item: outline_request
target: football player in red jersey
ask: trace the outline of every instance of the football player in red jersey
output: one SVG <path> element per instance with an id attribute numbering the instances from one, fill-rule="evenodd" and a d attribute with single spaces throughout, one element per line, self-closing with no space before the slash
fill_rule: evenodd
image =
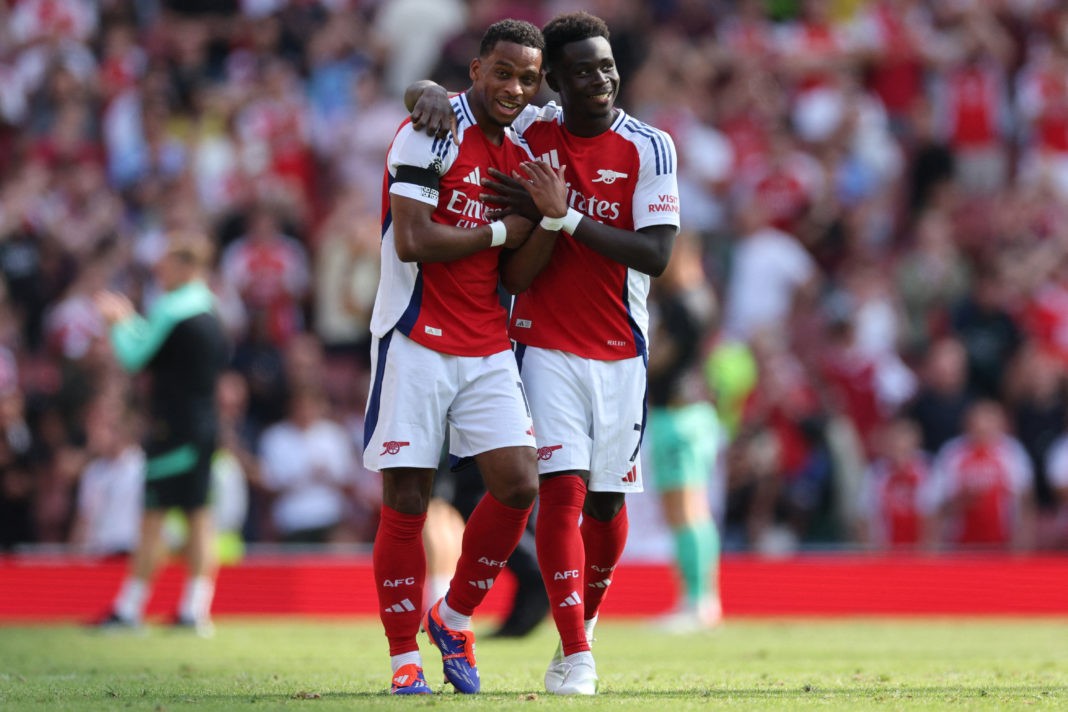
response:
<path id="1" fill-rule="evenodd" d="M 561 104 L 526 110 L 513 124 L 543 167 L 513 175 L 491 170 L 485 201 L 539 222 L 542 229 L 502 262 L 502 282 L 516 297 L 509 326 L 537 430 L 540 504 L 536 530 L 538 555 L 561 642 L 545 676 L 546 690 L 561 694 L 595 694 L 598 677 L 589 644 L 599 607 L 625 545 L 628 527 L 624 495 L 643 490 L 639 453 L 644 428 L 648 326 L 647 297 L 650 278 L 665 270 L 680 222 L 675 147 L 669 135 L 632 117 L 614 104 L 620 84 L 605 22 L 582 11 L 555 17 L 544 27 L 546 80 L 560 94 Z M 405 94 L 415 122 L 433 134 L 451 121 L 443 108 L 444 91 L 429 82 L 417 82 Z M 561 219 L 538 210 L 531 191 L 544 203 L 545 182 L 552 178 L 550 169 L 564 169 L 568 211 Z"/>
<path id="2" fill-rule="evenodd" d="M 489 27 L 470 69 L 472 87 L 448 100 L 458 120 L 452 136 L 436 138 L 414 131 L 407 120 L 400 126 L 389 150 L 384 180 L 382 274 L 372 316 L 372 379 L 365 424 L 365 465 L 383 473 L 383 506 L 374 548 L 373 563 L 380 613 L 390 650 L 394 694 L 429 694 L 416 637 L 421 623 L 442 654 L 445 677 L 459 692 L 478 693 L 480 681 L 475 659 L 471 615 L 490 589 L 523 533 L 537 491 L 536 456 L 532 422 L 507 333 L 507 314 L 498 299 L 499 262 L 503 248 L 516 248 L 528 237 L 532 225 L 520 215 L 487 221 L 480 178 L 491 165 L 509 174 L 530 157 L 509 127 L 540 88 L 543 39 L 539 30 L 525 21 L 504 20 Z M 422 595 L 426 574 L 426 557 L 421 535 L 447 424 L 454 454 L 475 458 L 488 490 L 470 516 L 450 591 L 424 614 Z"/>

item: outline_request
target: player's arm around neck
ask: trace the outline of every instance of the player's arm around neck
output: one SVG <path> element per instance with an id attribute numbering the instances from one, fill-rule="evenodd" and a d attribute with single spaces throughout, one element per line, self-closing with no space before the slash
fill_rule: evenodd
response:
<path id="1" fill-rule="evenodd" d="M 495 246 L 517 247 L 525 241 L 530 231 L 530 223 L 516 215 L 494 223 L 471 228 L 451 226 L 433 221 L 431 217 L 435 208 L 427 203 L 392 194 L 391 199 L 395 248 L 399 259 L 404 262 L 449 262 Z M 503 230 L 503 244 L 495 239 L 496 230 Z"/>
<path id="2" fill-rule="evenodd" d="M 654 277 L 660 276 L 666 268 L 669 260 L 677 228 L 671 225 L 655 225 L 642 228 L 636 231 L 630 231 L 606 225 L 588 217 L 584 217 L 572 235 L 576 240 L 598 253 L 630 268 Z"/>
<path id="3" fill-rule="evenodd" d="M 449 99 L 449 93 L 445 88 L 430 80 L 420 80 L 409 85 L 404 94 L 405 107 L 411 116 L 413 129 L 438 138 L 443 138 L 451 133 L 454 142 L 458 142 L 457 133 L 457 120 Z"/>

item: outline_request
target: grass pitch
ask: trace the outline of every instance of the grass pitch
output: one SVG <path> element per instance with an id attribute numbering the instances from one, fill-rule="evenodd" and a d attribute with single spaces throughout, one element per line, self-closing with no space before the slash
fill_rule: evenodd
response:
<path id="1" fill-rule="evenodd" d="M 457 695 L 440 685 L 440 657 L 421 635 L 427 680 L 443 695 L 398 699 L 385 694 L 389 678 L 385 640 L 376 621 L 319 621 L 220 619 L 215 639 L 206 640 L 152 626 L 146 636 L 106 635 L 74 627 L 0 627 L 0 709 L 9 712 L 28 710 L 254 710 L 483 709 L 487 710 L 610 709 L 622 712 L 724 709 L 755 710 L 935 710 L 1068 709 L 1068 619 L 985 620 L 875 619 L 825 621 L 730 620 L 715 632 L 685 636 L 664 635 L 644 624 L 607 621 L 598 626 L 595 646 L 602 691 L 596 698 L 559 698 L 543 693 L 541 678 L 556 642 L 550 624 L 543 624 L 531 637 L 517 641 L 480 640 L 477 647 L 484 692 L 478 696 Z"/>

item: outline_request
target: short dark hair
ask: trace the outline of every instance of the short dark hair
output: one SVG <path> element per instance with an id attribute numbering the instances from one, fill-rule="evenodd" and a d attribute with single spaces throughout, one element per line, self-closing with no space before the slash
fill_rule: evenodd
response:
<path id="1" fill-rule="evenodd" d="M 544 38 L 544 62 L 550 68 L 559 57 L 564 46 L 571 43 L 595 37 L 602 37 L 607 40 L 611 39 L 607 24 L 602 19 L 583 11 L 558 15 L 547 23 L 542 30 Z"/>
<path id="2" fill-rule="evenodd" d="M 526 21 L 511 19 L 504 19 L 493 24 L 487 29 L 482 38 L 479 51 L 479 57 L 486 57 L 495 47 L 498 42 L 509 42 L 536 49 L 540 51 L 544 50 L 545 42 L 541 32 L 536 26 Z"/>

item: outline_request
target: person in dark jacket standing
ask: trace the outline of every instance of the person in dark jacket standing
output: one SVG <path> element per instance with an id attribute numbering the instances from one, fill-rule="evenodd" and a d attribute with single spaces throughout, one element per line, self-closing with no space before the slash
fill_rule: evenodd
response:
<path id="1" fill-rule="evenodd" d="M 212 456 L 216 446 L 218 425 L 214 399 L 217 382 L 228 361 L 229 345 L 205 277 L 213 258 L 213 245 L 206 235 L 180 231 L 169 235 L 166 250 L 155 266 L 155 276 L 162 292 L 145 317 L 140 316 L 126 296 L 113 292 L 99 292 L 95 297 L 96 306 L 110 326 L 109 336 L 116 357 L 127 372 L 147 371 L 150 375 L 149 416 L 144 441 L 146 457 L 144 503 L 139 544 L 131 561 L 131 568 L 116 597 L 111 611 L 99 624 L 105 627 L 139 627 L 161 551 L 164 519 L 168 509 L 179 508 L 186 514 L 189 534 L 185 548 L 188 577 L 174 623 L 205 636 L 211 634 L 210 610 L 214 587 L 213 524 L 208 499 Z"/>

